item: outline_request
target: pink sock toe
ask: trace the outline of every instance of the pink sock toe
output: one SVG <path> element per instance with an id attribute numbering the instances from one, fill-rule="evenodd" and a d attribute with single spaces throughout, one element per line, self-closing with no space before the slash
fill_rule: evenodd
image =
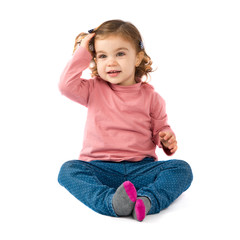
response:
<path id="1" fill-rule="evenodd" d="M 142 221 L 145 217 L 145 206 L 143 200 L 139 199 L 136 201 L 135 207 L 135 211 L 136 215 L 138 221 Z"/>
<path id="2" fill-rule="evenodd" d="M 133 184 L 129 181 L 125 181 L 123 184 L 124 187 L 127 194 L 132 202 L 135 202 L 137 198 L 137 192 Z"/>

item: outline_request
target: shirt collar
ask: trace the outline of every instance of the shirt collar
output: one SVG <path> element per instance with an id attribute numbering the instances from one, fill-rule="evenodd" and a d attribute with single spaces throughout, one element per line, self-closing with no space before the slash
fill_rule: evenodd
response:
<path id="1" fill-rule="evenodd" d="M 141 87 L 142 82 L 140 78 L 136 78 L 136 82 L 138 83 L 132 85 L 126 86 L 119 85 L 110 83 L 111 82 L 108 82 L 109 86 L 113 89 L 111 90 L 122 92 L 128 92 L 139 91 Z"/>

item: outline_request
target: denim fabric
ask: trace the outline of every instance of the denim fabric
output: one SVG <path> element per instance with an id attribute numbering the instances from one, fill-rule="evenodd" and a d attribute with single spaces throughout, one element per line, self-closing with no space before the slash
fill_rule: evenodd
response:
<path id="1" fill-rule="evenodd" d="M 112 198 L 116 190 L 123 182 L 128 180 L 132 182 L 137 190 L 138 196 L 147 196 L 151 202 L 151 208 L 148 214 L 154 214 L 169 206 L 173 201 L 189 188 L 193 178 L 192 171 L 188 163 L 182 160 L 154 161 L 154 158 L 148 157 L 139 162 L 132 162 L 128 161 L 116 162 L 104 161 L 96 160 L 89 162 L 77 160 L 68 161 L 62 165 L 58 178 L 59 183 L 63 186 L 74 196 L 84 204 L 93 210 L 101 214 L 117 217 L 112 206 Z"/>

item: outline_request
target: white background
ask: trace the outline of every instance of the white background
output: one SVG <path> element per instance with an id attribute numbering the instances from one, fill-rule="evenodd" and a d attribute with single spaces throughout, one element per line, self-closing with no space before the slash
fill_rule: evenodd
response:
<path id="1" fill-rule="evenodd" d="M 240 40 L 240 13 L 239 1 L 204 0 L 162 1 L 109 1 L 105 0 L 77 1 L 46 1 L 14 0 L 12 1 L 1 1 L 0 8 L 1 36 L 0 53 L 1 62 L 0 79 L 0 101 L 1 107 L 0 128 L 1 146 L 0 155 L 1 206 L 0 213 L 1 223 L 0 238 L 5 240 L 12 239 L 90 239 L 96 238 L 115 239 L 218 239 L 240 239 L 239 228 L 239 188 L 239 120 Z M 147 216 L 141 223 L 130 218 L 116 218 L 100 215 L 87 208 L 58 184 L 57 178 L 60 167 L 65 161 L 77 158 L 81 148 L 87 109 L 61 95 L 58 89 L 58 83 L 60 75 L 67 62 L 71 58 L 75 37 L 81 32 L 97 27 L 103 22 L 112 19 L 120 19 L 132 22 L 141 32 L 147 52 L 153 60 L 154 68 L 158 68 L 152 75 L 151 83 L 165 100 L 170 124 L 177 136 L 179 148 L 177 152 L 172 158 L 183 159 L 191 164 L 194 175 L 194 180 L 190 189 L 183 194 L 167 209 L 156 215 Z M 158 148 L 159 159 L 171 159 Z M 90 77 L 87 71 L 84 76 Z"/>

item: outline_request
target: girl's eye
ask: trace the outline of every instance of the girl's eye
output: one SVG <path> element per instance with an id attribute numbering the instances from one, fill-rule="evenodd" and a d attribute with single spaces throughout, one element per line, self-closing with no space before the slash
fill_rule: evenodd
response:
<path id="1" fill-rule="evenodd" d="M 123 52 L 119 52 L 118 51 L 117 56 L 124 56 L 126 54 Z"/>
<path id="2" fill-rule="evenodd" d="M 106 55 L 102 54 L 97 57 L 99 58 L 106 58 Z"/>

